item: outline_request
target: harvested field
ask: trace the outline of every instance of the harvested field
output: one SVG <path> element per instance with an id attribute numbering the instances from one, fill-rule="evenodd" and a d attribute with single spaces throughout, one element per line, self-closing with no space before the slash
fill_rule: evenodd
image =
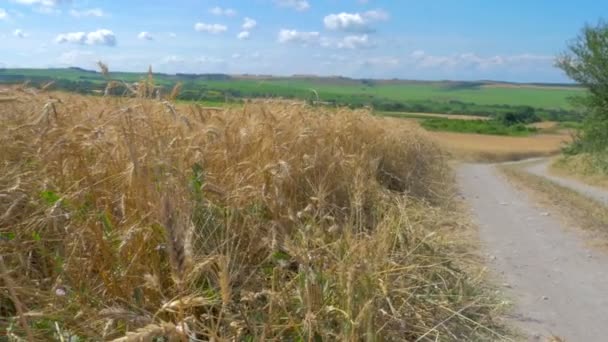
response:
<path id="1" fill-rule="evenodd" d="M 474 134 L 465 134 L 445 132 L 429 132 L 429 136 L 443 146 L 454 158 L 470 161 L 483 161 L 494 162 L 515 160 L 519 160 L 528 158 L 555 155 L 560 152 L 563 144 L 569 141 L 570 136 L 563 134 L 543 134 L 525 137 L 519 137 L 497 136 Z"/>

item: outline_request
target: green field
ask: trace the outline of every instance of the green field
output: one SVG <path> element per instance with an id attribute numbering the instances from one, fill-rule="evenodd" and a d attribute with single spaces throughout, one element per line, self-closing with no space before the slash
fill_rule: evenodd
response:
<path id="1" fill-rule="evenodd" d="M 527 106 L 535 108 L 540 116 L 548 120 L 567 121 L 577 121 L 579 115 L 571 105 L 569 99 L 583 93 L 583 89 L 570 85 L 528 85 L 488 82 L 434 82 L 387 80 L 360 80 L 338 77 L 275 77 L 232 76 L 220 74 L 195 75 L 187 74 L 168 75 L 164 74 L 154 74 L 155 83 L 163 88 L 165 93 L 178 82 L 184 83 L 179 100 L 217 102 L 215 103 L 238 102 L 245 98 L 262 98 L 275 97 L 313 101 L 320 101 L 327 104 L 354 107 L 370 106 L 380 111 L 457 114 L 465 114 L 483 116 L 492 116 L 511 111 L 518 107 Z M 108 80 L 99 73 L 76 68 L 65 69 L 0 69 L 0 83 L 22 83 L 26 81 L 39 84 L 54 80 L 56 89 L 86 93 L 103 89 Z M 135 83 L 147 74 L 116 72 L 109 75 L 109 79 Z"/>
<path id="2" fill-rule="evenodd" d="M 458 120 L 448 119 L 434 118 L 421 121 L 421 126 L 430 131 L 444 131 L 460 133 L 467 133 L 510 136 L 527 136 L 531 134 L 536 133 L 538 129 L 521 124 L 508 126 L 494 120 L 483 121 L 481 120 Z"/>
<path id="3" fill-rule="evenodd" d="M 529 106 L 539 108 L 571 108 L 567 98 L 580 94 L 581 90 L 573 87 L 557 86 L 540 87 L 530 86 L 515 87 L 497 86 L 482 83 L 454 82 L 399 82 L 395 84 L 384 84 L 380 82 L 372 86 L 351 84 L 327 84 L 318 81 L 298 80 L 265 80 L 257 83 L 268 85 L 279 85 L 286 88 L 303 89 L 314 89 L 320 93 L 334 93 L 332 94 L 371 96 L 395 100 L 425 101 L 432 100 L 442 102 L 454 101 L 475 103 L 481 105 L 492 105 L 501 104 L 515 106 Z"/>

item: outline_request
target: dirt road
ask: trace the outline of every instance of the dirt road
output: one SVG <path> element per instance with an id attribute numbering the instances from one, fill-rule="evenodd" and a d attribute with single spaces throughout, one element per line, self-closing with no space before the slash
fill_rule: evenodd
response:
<path id="1" fill-rule="evenodd" d="M 542 340 L 554 334 L 570 341 L 608 341 L 608 255 L 587 248 L 580 234 L 566 227 L 542 208 L 538 207 L 526 193 L 515 189 L 493 165 L 464 165 L 459 168 L 458 178 L 463 196 L 470 205 L 480 231 L 480 235 L 489 263 L 502 283 L 506 294 L 514 304 L 512 321 L 529 335 L 529 341 Z"/>
<path id="2" fill-rule="evenodd" d="M 525 167 L 525 170 L 531 173 L 548 179 L 564 187 L 569 188 L 606 205 L 608 205 L 608 191 L 597 187 L 591 186 L 582 182 L 572 179 L 559 177 L 551 174 L 549 171 L 550 160 L 540 160 L 538 162 Z"/>

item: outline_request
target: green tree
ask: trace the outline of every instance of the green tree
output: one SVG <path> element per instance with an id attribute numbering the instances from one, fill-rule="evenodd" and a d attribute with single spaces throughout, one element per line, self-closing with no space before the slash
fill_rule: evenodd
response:
<path id="1" fill-rule="evenodd" d="M 585 87 L 589 91 L 583 96 L 575 101 L 586 109 L 585 123 L 580 135 L 569 150 L 574 153 L 581 152 L 588 152 L 608 156 L 608 25 L 605 21 L 600 21 L 596 26 L 586 25 L 578 37 L 569 43 L 567 50 L 558 57 L 556 64 L 561 69 L 573 80 Z"/>
<path id="2" fill-rule="evenodd" d="M 527 106 L 523 106 L 518 108 L 514 111 L 510 111 L 505 113 L 500 113 L 495 117 L 498 121 L 507 126 L 515 125 L 520 124 L 528 124 L 538 122 L 542 120 L 536 113 L 535 109 L 531 107 Z"/>

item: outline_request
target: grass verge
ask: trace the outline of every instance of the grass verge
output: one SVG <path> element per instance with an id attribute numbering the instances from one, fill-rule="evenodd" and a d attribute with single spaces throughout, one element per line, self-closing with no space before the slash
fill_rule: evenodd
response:
<path id="1" fill-rule="evenodd" d="M 608 247 L 608 210 L 602 204 L 587 197 L 573 190 L 561 186 L 543 177 L 531 174 L 522 169 L 523 164 L 517 165 L 504 165 L 499 168 L 516 184 L 532 193 L 541 203 L 546 204 L 556 212 L 560 213 L 564 213 L 564 218 L 573 226 L 578 227 L 593 234 L 594 240 L 594 245 L 602 247 Z M 599 240 L 595 240 L 596 236 Z"/>
<path id="2" fill-rule="evenodd" d="M 576 179 L 585 183 L 595 186 L 603 187 L 608 189 L 608 175 L 606 172 L 606 167 L 596 158 L 590 154 L 582 153 L 581 154 L 569 156 L 562 156 L 556 160 L 550 167 L 550 171 L 555 174 L 565 177 Z"/>
<path id="3" fill-rule="evenodd" d="M 328 340 L 481 340 L 500 338 L 494 318 L 498 306 L 476 273 L 467 272 L 474 263 L 463 249 L 459 237 L 464 229 L 449 201 L 451 180 L 442 152 L 422 131 L 389 124 L 362 111 L 337 110 L 280 104 L 247 104 L 241 108 L 210 109 L 136 97 L 110 98 L 14 91 L 0 109 L 0 280 L 0 328 L 14 340 L 31 336 L 38 340 L 100 340 L 137 341 L 157 338 L 243 341 L 276 340 L 305 341 Z M 132 92 L 146 98 L 153 88 L 144 81 Z"/>

